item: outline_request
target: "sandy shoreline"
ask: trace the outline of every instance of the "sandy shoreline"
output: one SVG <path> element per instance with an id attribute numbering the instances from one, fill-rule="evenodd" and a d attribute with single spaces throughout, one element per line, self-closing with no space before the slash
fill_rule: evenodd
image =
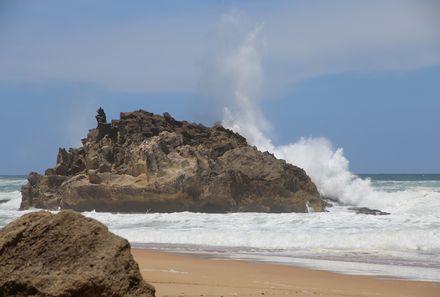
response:
<path id="1" fill-rule="evenodd" d="M 234 260 L 216 260 L 184 255 L 180 255 L 145 249 L 132 249 L 133 255 L 138 263 L 144 279 L 153 284 L 157 290 L 157 296 L 259 296 L 401 296 L 429 296 L 436 297 L 440 296 L 440 282 L 429 282 L 385 279 L 376 279 L 372 277 L 347 275 L 289 266 Z"/>

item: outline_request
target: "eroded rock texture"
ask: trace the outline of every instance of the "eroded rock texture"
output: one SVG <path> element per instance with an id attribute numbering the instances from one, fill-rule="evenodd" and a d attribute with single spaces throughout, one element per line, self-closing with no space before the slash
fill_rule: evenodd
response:
<path id="1" fill-rule="evenodd" d="M 28 175 L 29 183 L 22 188 L 22 200 L 21 209 L 32 207 L 48 209 L 63 209 L 130 212 L 164 212 L 185 211 L 208 212 L 254 211 L 259 212 L 307 212 L 309 208 L 318 211 L 323 211 L 323 203 L 315 185 L 303 170 L 276 158 L 268 152 L 260 152 L 254 147 L 248 145 L 245 138 L 219 125 L 209 128 L 202 125 L 175 120 L 170 114 L 156 115 L 143 110 L 120 114 L 120 119 L 108 123 L 104 111 L 99 108 L 97 118 L 97 128 L 90 130 L 86 138 L 82 140 L 83 146 L 76 149 L 59 149 L 56 168 L 47 169 L 44 176 L 33 172 Z"/>
<path id="2" fill-rule="evenodd" d="M 0 296 L 69 297 L 79 296 L 88 297 L 151 297 L 155 295 L 155 289 L 143 280 L 138 267 L 131 254 L 128 241 L 109 232 L 105 226 L 93 219 L 85 217 L 78 213 L 71 211 L 62 211 L 57 214 L 52 214 L 45 211 L 40 211 L 27 214 L 9 224 L 0 231 Z"/>

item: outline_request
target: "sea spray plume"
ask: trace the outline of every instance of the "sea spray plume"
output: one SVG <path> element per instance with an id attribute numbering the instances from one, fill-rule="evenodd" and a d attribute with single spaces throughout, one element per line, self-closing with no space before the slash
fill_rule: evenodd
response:
<path id="1" fill-rule="evenodd" d="M 334 150 L 330 141 L 325 138 L 302 138 L 294 144 L 290 144 L 279 146 L 273 146 L 271 151 L 279 158 L 285 159 L 288 162 L 304 168 L 315 183 L 323 196 L 336 199 L 346 204 L 365 205 L 373 206 L 372 201 L 368 201 L 369 198 L 373 198 L 376 194 L 373 190 L 368 179 L 366 180 L 360 178 L 353 174 L 349 170 L 349 161 L 345 158 L 342 147 Z"/>
<path id="2" fill-rule="evenodd" d="M 263 77 L 263 71 L 261 63 L 264 44 L 259 37 L 264 27 L 263 23 L 256 25 L 254 29 L 246 34 L 237 46 L 230 48 L 227 52 L 220 55 L 219 62 L 215 70 L 222 72 L 218 77 L 224 77 L 229 83 L 230 94 L 226 94 L 232 96 L 233 100 L 230 106 L 224 106 L 223 124 L 228 127 L 246 136 L 248 141 L 256 146 L 261 150 L 269 150 L 270 146 L 270 141 L 265 135 L 270 128 L 269 124 L 265 118 L 258 105 Z"/>
<path id="3" fill-rule="evenodd" d="M 216 104 L 218 108 L 214 109 L 224 113 L 216 114 L 213 118 L 223 117 L 226 121 L 226 117 L 235 118 L 239 116 L 242 120 L 242 129 L 246 128 L 253 131 L 247 135 L 257 135 L 260 131 L 266 133 L 270 130 L 270 126 L 262 114 L 258 102 L 261 98 L 261 87 L 263 79 L 261 60 L 265 47 L 264 41 L 260 36 L 265 25 L 261 23 L 255 26 L 250 25 L 245 14 L 239 11 L 232 11 L 221 17 L 219 24 L 212 33 L 208 43 L 204 66 L 204 73 L 200 83 L 201 91 L 205 97 L 211 98 L 207 112 L 212 112 L 212 104 Z M 240 116 L 234 113 L 239 110 Z"/>
<path id="4" fill-rule="evenodd" d="M 374 202 L 376 194 L 371 187 L 369 180 L 360 179 L 349 171 L 349 162 L 345 157 L 341 148 L 334 150 L 330 141 L 324 138 L 302 138 L 296 143 L 279 146 L 275 146 L 266 135 L 268 125 L 258 105 L 258 98 L 263 76 L 261 43 L 259 39 L 263 26 L 258 24 L 254 30 L 250 31 L 235 47 L 222 54 L 217 60 L 221 62 L 216 69 L 222 73 L 215 76 L 226 79 L 222 83 L 229 82 L 233 92 L 233 104 L 224 107 L 223 125 L 245 136 L 250 143 L 257 146 L 260 150 L 273 152 L 276 157 L 284 159 L 288 162 L 301 167 L 309 174 L 323 196 L 334 198 L 346 204 L 365 205 L 378 205 Z"/>

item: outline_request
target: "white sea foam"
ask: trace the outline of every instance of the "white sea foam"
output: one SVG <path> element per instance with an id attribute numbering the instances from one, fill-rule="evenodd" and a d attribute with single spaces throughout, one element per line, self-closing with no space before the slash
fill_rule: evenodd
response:
<path id="1" fill-rule="evenodd" d="M 370 216 L 358 215 L 341 208 L 330 213 L 296 214 L 269 214 L 249 213 L 213 214 L 183 213 L 130 215 L 132 214 L 111 214 L 90 212 L 85 214 L 101 221 L 110 227 L 115 232 L 127 238 L 132 242 L 145 243 L 164 243 L 205 245 L 229 247 L 243 247 L 263 249 L 282 249 L 318 251 L 347 251 L 372 252 L 385 254 L 407 252 L 435 254 L 440 252 L 440 225 L 439 216 L 432 215 L 422 218 L 415 216 Z"/>
<path id="2" fill-rule="evenodd" d="M 108 226 L 115 233 L 126 238 L 133 243 L 168 249 L 172 251 L 204 253 L 225 256 L 291 263 L 299 263 L 325 269 L 336 270 L 348 273 L 372 273 L 430 280 L 440 281 L 440 215 L 431 209 L 422 216 L 413 214 L 410 208 L 408 213 L 393 214 L 388 216 L 373 216 L 359 215 L 348 211 L 346 206 L 330 208 L 330 213 L 320 213 L 298 214 L 294 213 L 278 214 L 255 213 L 205 214 L 201 213 L 134 214 L 116 214 L 89 212 L 83 214 L 99 220 Z M 345 264 L 340 262 L 356 262 L 356 265 Z M 395 270 L 396 265 L 402 266 L 399 271 Z M 364 266 L 361 262 L 369 264 Z"/>
<path id="3" fill-rule="evenodd" d="M 436 280 L 431 271 L 440 271 L 440 212 L 440 195 L 439 191 L 418 190 L 415 182 L 395 182 L 397 187 L 403 188 L 411 184 L 416 187 L 397 192 L 383 192 L 386 196 L 380 206 L 384 209 L 390 208 L 395 210 L 390 216 L 375 216 L 359 215 L 349 211 L 347 206 L 337 206 L 330 208 L 328 213 L 311 213 L 307 214 L 289 213 L 280 214 L 252 213 L 210 214 L 185 212 L 181 213 L 161 213 L 127 214 L 86 212 L 82 214 L 103 222 L 110 230 L 134 243 L 139 243 L 151 245 L 164 244 L 167 249 L 174 244 L 181 246 L 180 250 L 188 250 L 188 246 L 197 247 L 197 251 L 209 251 L 209 247 L 215 247 L 214 251 L 223 250 L 222 254 L 237 257 L 293 263 L 299 262 L 333 270 L 342 269 L 348 265 L 346 271 L 351 273 L 354 268 L 348 264 L 334 264 L 338 261 L 367 262 L 369 266 L 359 265 L 358 273 L 368 273 L 372 262 L 375 270 L 385 264 L 417 266 L 407 277 Z M 23 214 L 18 208 L 21 200 L 20 192 L 16 190 L 11 192 L 0 192 L 0 199 L 8 199 L 8 202 L 0 204 L 0 227 Z M 391 266 L 384 270 L 380 274 L 398 275 Z"/>
<path id="4" fill-rule="evenodd" d="M 20 207 L 21 199 L 21 193 L 18 191 L 13 191 L 11 192 L 0 192 L 0 201 L 3 200 L 7 200 L 7 202 L 0 203 L 0 210 L 16 210 Z"/>

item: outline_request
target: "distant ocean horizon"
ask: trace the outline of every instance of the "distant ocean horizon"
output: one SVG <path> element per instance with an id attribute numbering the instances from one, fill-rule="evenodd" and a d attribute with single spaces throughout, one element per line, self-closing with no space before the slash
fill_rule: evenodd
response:
<path id="1" fill-rule="evenodd" d="M 262 213 L 238 213 L 216 214 L 182 212 L 176 213 L 147 213 L 135 214 L 86 212 L 82 214 L 96 219 L 108 226 L 111 231 L 129 240 L 133 247 L 150 248 L 179 253 L 191 253 L 217 258 L 229 258 L 280 263 L 290 265 L 299 265 L 318 269 L 329 270 L 345 273 L 406 278 L 419 280 L 440 281 L 440 174 L 379 174 L 356 174 L 363 179 L 368 179 L 375 194 L 362 201 L 361 206 L 380 209 L 391 214 L 380 216 L 357 214 L 349 209 L 354 205 L 336 204 L 322 213 L 284 213 L 280 214 Z M 11 176 L 0 176 L 0 227 L 28 212 L 36 210 L 18 211 L 21 200 L 20 188 L 26 181 L 26 175 L 15 175 Z"/>

